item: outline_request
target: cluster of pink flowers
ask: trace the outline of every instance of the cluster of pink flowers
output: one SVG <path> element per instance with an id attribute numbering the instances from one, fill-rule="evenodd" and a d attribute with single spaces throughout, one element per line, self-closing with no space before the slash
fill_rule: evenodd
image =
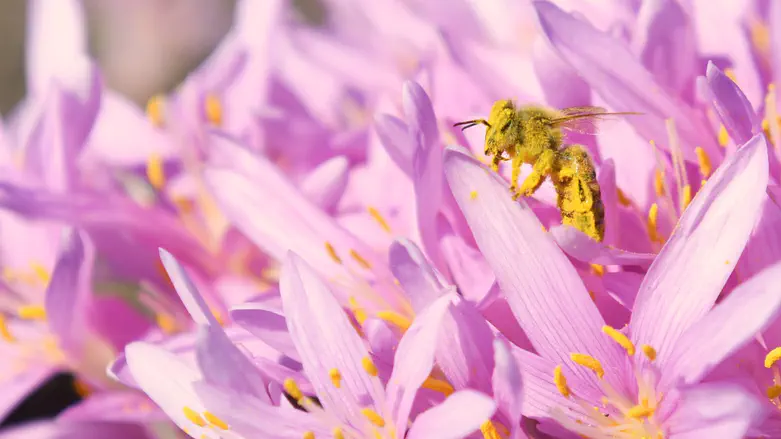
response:
<path id="1" fill-rule="evenodd" d="M 169 439 L 459 439 L 624 439 L 781 438 L 781 98 L 774 84 L 781 76 L 781 2 L 773 0 L 533 0 L 323 0 L 324 25 L 305 24 L 286 0 L 238 0 L 234 26 L 212 55 L 170 94 L 152 97 L 143 111 L 105 85 L 87 50 L 82 7 L 79 0 L 30 0 L 27 49 L 27 97 L 4 122 L 0 134 L 0 365 L 0 418 L 5 425 L 28 396 L 58 372 L 71 374 L 80 400 L 55 416 L 0 428 L 0 439 Z M 462 131 L 453 123 L 485 116 L 498 99 L 558 108 L 599 105 L 615 112 L 642 112 L 605 127 L 596 135 L 570 134 L 564 142 L 585 145 L 594 161 L 605 212 L 605 238 L 601 243 L 562 223 L 550 180 L 532 196 L 512 200 L 508 170 L 491 171 L 482 128 Z"/>

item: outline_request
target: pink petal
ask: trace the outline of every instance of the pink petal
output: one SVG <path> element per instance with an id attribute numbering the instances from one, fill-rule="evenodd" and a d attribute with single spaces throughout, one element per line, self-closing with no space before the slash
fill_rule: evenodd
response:
<path id="1" fill-rule="evenodd" d="M 660 353 L 657 362 L 662 364 L 666 361 L 677 338 L 709 310 L 713 305 L 742 252 L 759 214 L 768 180 L 768 162 L 766 142 L 763 135 L 758 135 L 725 161 L 696 196 L 681 218 L 677 227 L 648 271 L 636 299 L 630 325 L 632 340 L 637 344 L 649 344 Z"/>
<path id="2" fill-rule="evenodd" d="M 682 399 L 676 411 L 668 421 L 670 439 L 699 439 L 712 437 L 722 439 L 742 439 L 747 433 L 749 428 L 756 424 L 764 418 L 764 410 L 757 399 L 741 387 L 733 384 L 712 383 L 698 386 L 689 389 L 682 394 Z"/>
<path id="3" fill-rule="evenodd" d="M 519 366 L 516 362 L 516 358 L 512 355 L 506 342 L 496 338 L 494 342 L 494 352 L 496 368 L 493 374 L 493 393 L 499 407 L 503 414 L 509 418 L 512 429 L 517 429 L 521 419 L 522 411 L 523 394 L 521 370 Z"/>
<path id="4" fill-rule="evenodd" d="M 484 394 L 471 390 L 463 390 L 453 394 L 440 404 L 419 415 L 415 420 L 408 434 L 408 439 L 427 439 L 431 438 L 444 439 L 457 439 L 467 437 L 472 433 L 479 430 L 481 425 L 490 420 L 496 409 L 496 405 L 492 399 Z"/>
<path id="5" fill-rule="evenodd" d="M 336 207 L 346 189 L 348 178 L 349 163 L 345 157 L 342 156 L 331 159 L 323 163 L 310 173 L 301 184 L 301 190 L 304 196 L 322 209 L 329 212 L 333 211 Z"/>
<path id="6" fill-rule="evenodd" d="M 717 365 L 737 351 L 774 321 L 781 306 L 781 294 L 778 294 L 778 287 L 781 283 L 781 263 L 776 263 L 740 285 L 699 321 L 682 334 L 670 355 L 669 365 L 665 367 L 663 382 L 677 383 L 679 379 L 686 385 L 695 384 Z"/>
<path id="7" fill-rule="evenodd" d="M 570 352 L 587 352 L 616 367 L 624 362 L 616 344 L 607 343 L 601 331 L 604 321 L 589 296 L 574 267 L 544 231 L 538 219 L 524 201 L 512 202 L 506 183 L 477 161 L 456 150 L 448 149 L 445 156 L 445 172 L 453 193 L 473 231 L 478 246 L 492 268 L 513 312 L 535 349 L 544 357 L 554 361 L 568 363 Z M 595 378 L 576 369 L 575 373 L 590 381 Z"/>
<path id="8" fill-rule="evenodd" d="M 561 226 L 551 227 L 550 232 L 556 242 L 568 255 L 581 262 L 608 265 L 628 265 L 647 266 L 651 264 L 657 255 L 651 254 L 635 253 L 614 248 L 595 241 L 584 233 L 570 226 L 563 225 Z"/>
<path id="9" fill-rule="evenodd" d="M 363 343 L 340 306 L 327 287 L 304 260 L 290 251 L 283 267 L 280 282 L 284 313 L 287 319 L 287 325 L 302 362 L 304 369 L 324 407 L 344 422 L 361 417 L 360 409 L 374 405 L 374 410 L 381 414 L 381 403 L 385 398 L 377 380 L 372 378 L 362 367 L 362 361 L 370 357 Z M 336 389 L 328 373 L 336 368 L 341 374 L 341 385 Z"/>
<path id="10" fill-rule="evenodd" d="M 162 263 L 165 268 L 169 278 L 180 298 L 193 319 L 197 324 L 219 326 L 217 320 L 204 299 L 195 286 L 182 265 L 167 251 L 161 248 L 159 251 Z"/>
<path id="11" fill-rule="evenodd" d="M 82 349 L 87 337 L 86 314 L 91 298 L 92 266 L 94 262 L 95 252 L 91 242 L 83 233 L 71 229 L 63 235 L 60 255 L 56 264 L 49 284 L 46 291 L 45 307 L 50 328 L 52 332 L 58 335 L 60 346 L 73 355 L 79 357 L 83 354 Z"/>
<path id="12" fill-rule="evenodd" d="M 393 371 L 387 385 L 387 395 L 388 405 L 395 424 L 402 434 L 407 424 L 415 397 L 420 387 L 431 372 L 434 363 L 441 323 L 446 311 L 452 300 L 452 295 L 446 295 L 439 298 L 428 306 L 423 312 L 419 313 L 400 341 L 396 353 Z"/>
<path id="13" fill-rule="evenodd" d="M 416 311 L 420 311 L 439 297 L 448 286 L 443 280 L 440 273 L 428 263 L 422 251 L 412 242 L 406 239 L 399 239 L 392 244 L 389 250 L 389 262 L 391 270 L 408 296 L 413 307 Z"/>

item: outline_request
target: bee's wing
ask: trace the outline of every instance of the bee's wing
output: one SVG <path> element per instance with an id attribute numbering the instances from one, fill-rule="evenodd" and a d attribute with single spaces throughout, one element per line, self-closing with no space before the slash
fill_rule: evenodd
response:
<path id="1" fill-rule="evenodd" d="M 594 135 L 599 133 L 599 126 L 601 122 L 617 120 L 618 116 L 627 115 L 637 115 L 642 113 L 628 112 L 623 112 L 611 113 L 601 107 L 586 106 L 582 107 L 571 107 L 560 110 L 560 116 L 551 120 L 551 125 L 560 128 L 564 130 L 577 133 Z"/>

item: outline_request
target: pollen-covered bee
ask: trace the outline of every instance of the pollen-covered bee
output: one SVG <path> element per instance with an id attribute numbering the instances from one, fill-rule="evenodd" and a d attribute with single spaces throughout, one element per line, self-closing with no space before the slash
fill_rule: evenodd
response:
<path id="1" fill-rule="evenodd" d="M 598 241 L 602 241 L 604 234 L 604 209 L 592 160 L 582 145 L 563 146 L 563 130 L 586 134 L 594 134 L 598 132 L 597 122 L 617 116 L 641 113 L 610 113 L 600 107 L 572 107 L 558 110 L 535 106 L 516 107 L 511 100 L 500 100 L 495 102 L 487 120 L 479 119 L 455 123 L 463 129 L 482 124 L 487 127 L 485 139 L 485 154 L 492 157 L 491 168 L 496 172 L 501 161 L 512 160 L 511 190 L 515 199 L 522 195 L 531 196 L 550 175 L 558 196 L 558 206 L 562 214 L 562 222 L 578 229 Z M 517 183 L 522 163 L 532 164 L 532 172 L 518 188 Z"/>

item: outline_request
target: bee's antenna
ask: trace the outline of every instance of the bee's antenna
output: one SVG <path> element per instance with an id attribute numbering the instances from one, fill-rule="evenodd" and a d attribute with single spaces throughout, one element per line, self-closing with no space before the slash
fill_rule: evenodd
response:
<path id="1" fill-rule="evenodd" d="M 468 128 L 470 128 L 477 125 L 484 125 L 490 128 L 491 125 L 484 119 L 474 119 L 476 120 L 472 120 L 455 123 L 453 127 L 462 126 L 462 131 Z"/>

